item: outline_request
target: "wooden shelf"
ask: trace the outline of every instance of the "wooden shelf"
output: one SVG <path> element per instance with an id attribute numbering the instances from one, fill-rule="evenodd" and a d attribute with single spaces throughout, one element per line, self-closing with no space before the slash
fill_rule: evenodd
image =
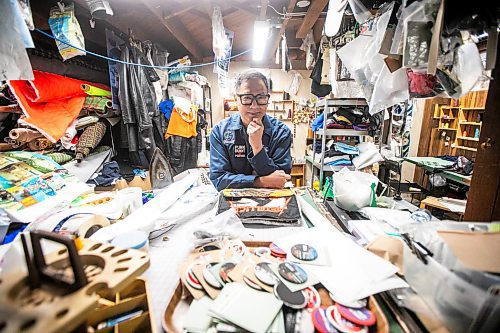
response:
<path id="1" fill-rule="evenodd" d="M 457 129 L 451 128 L 436 128 L 439 130 L 446 130 L 453 131 L 457 131 Z"/>
<path id="2" fill-rule="evenodd" d="M 471 122 L 463 121 L 458 123 L 461 125 L 469 125 L 479 126 L 483 125 L 479 122 Z"/>
<path id="3" fill-rule="evenodd" d="M 479 110 L 477 111 L 485 110 L 485 108 L 483 107 L 461 107 L 462 110 Z"/>
<path id="4" fill-rule="evenodd" d="M 456 138 L 469 141 L 473 141 L 478 142 L 479 140 L 479 138 L 467 137 L 460 136 Z"/>
<path id="5" fill-rule="evenodd" d="M 457 106 L 442 106 L 441 109 L 458 109 L 461 107 Z"/>
<path id="6" fill-rule="evenodd" d="M 454 148 L 458 149 L 470 151 L 472 151 L 476 152 L 477 150 L 477 148 L 462 146 L 457 146 Z"/>

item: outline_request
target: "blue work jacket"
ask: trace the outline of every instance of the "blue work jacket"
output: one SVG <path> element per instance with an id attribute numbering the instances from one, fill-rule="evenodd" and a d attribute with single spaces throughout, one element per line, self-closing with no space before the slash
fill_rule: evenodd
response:
<path id="1" fill-rule="evenodd" d="M 256 155 L 253 154 L 246 130 L 242 123 L 239 114 L 235 114 L 223 120 L 214 127 L 210 135 L 210 179 L 219 191 L 226 188 L 234 188 L 253 187 L 253 182 L 257 176 L 266 176 L 277 170 L 282 170 L 289 174 L 291 170 L 291 154 L 290 149 L 292 141 L 292 135 L 290 130 L 286 125 L 274 118 L 266 114 L 263 118 L 264 131 L 262 139 L 264 148 Z"/>

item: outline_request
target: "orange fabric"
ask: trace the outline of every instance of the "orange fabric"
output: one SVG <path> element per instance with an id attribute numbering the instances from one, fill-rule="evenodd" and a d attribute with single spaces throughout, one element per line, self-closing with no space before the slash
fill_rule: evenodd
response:
<path id="1" fill-rule="evenodd" d="M 196 127 L 197 123 L 197 112 L 190 113 L 190 117 L 186 119 L 187 115 L 184 116 L 184 118 L 181 116 L 176 107 L 174 107 L 171 116 L 165 137 L 167 140 L 171 135 L 175 135 L 187 138 L 189 138 L 197 135 Z"/>
<path id="2" fill-rule="evenodd" d="M 61 138 L 70 124 L 76 119 L 82 109 L 86 94 L 81 87 L 82 84 L 89 84 L 109 89 L 108 87 L 49 73 L 34 70 L 34 81 L 15 80 L 9 81 L 9 85 L 16 97 L 26 117 L 21 121 L 38 130 L 54 143 Z"/>

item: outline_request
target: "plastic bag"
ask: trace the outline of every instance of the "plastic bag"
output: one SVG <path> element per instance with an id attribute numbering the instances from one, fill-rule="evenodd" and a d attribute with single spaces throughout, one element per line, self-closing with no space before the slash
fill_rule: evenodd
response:
<path id="1" fill-rule="evenodd" d="M 425 98 L 434 97 L 444 92 L 444 89 L 440 83 L 436 75 L 434 75 L 423 73 L 415 72 L 410 69 L 406 69 L 408 80 L 409 96 L 412 98 Z"/>
<path id="2" fill-rule="evenodd" d="M 293 73 L 293 77 L 291 81 L 290 87 L 288 88 L 288 92 L 293 95 L 297 95 L 302 79 L 302 78 L 301 74 L 295 71 Z"/>
<path id="3" fill-rule="evenodd" d="M 375 189 L 379 180 L 374 176 L 366 173 L 355 171 L 351 171 L 345 167 L 340 172 L 333 174 L 332 178 L 334 184 L 333 188 L 335 204 L 341 208 L 350 211 L 356 211 L 364 207 L 376 205 L 376 198 Z"/>
<path id="4" fill-rule="evenodd" d="M 214 6 L 213 10 L 212 19 L 212 25 L 213 47 L 213 51 L 216 58 L 220 58 L 224 56 L 228 42 L 228 41 L 223 23 L 223 20 L 221 10 L 219 6 Z"/>
<path id="5" fill-rule="evenodd" d="M 359 0 L 348 0 L 349 4 L 355 18 L 358 23 L 363 23 L 367 21 L 370 18 L 371 14 L 368 8 Z"/>
<path id="6" fill-rule="evenodd" d="M 316 48 L 314 41 L 313 32 L 311 29 L 303 40 L 303 42 L 300 47 L 301 50 L 306 52 L 306 69 L 312 69 L 314 65 Z"/>
<path id="7" fill-rule="evenodd" d="M 466 94 L 474 87 L 483 74 L 483 66 L 479 52 L 475 43 L 465 43 L 456 50 L 456 61 L 453 66 L 452 72 L 457 79 L 460 85 L 452 90 L 446 89 L 447 85 L 443 84 L 444 87 L 450 97 L 457 99 Z M 443 80 L 440 80 L 442 84 Z"/>
<path id="8" fill-rule="evenodd" d="M 56 40 L 56 44 L 63 60 L 66 60 L 80 55 L 84 55 L 87 53 L 76 48 L 85 49 L 84 37 L 79 24 L 75 16 L 74 9 L 74 4 L 69 5 L 67 6 L 59 2 L 57 6 L 52 8 L 50 12 L 49 23 L 52 33 L 56 38 L 65 42 L 64 44 Z M 69 46 L 68 44 L 75 46 L 76 47 Z"/>
<path id="9" fill-rule="evenodd" d="M 387 66 L 383 66 L 376 83 L 374 87 L 372 98 L 371 97 L 369 108 L 370 114 L 374 114 L 389 107 L 409 99 L 408 85 L 408 81 L 405 68 L 401 68 L 391 73 Z"/>
<path id="10" fill-rule="evenodd" d="M 2 36 L 0 39 L 0 81 L 7 80 L 33 80 L 34 78 L 30 61 L 26 52 L 26 38 L 32 39 L 28 30 L 18 10 L 16 1 L 0 1 L 0 28 L 2 32 Z"/>
<path id="11" fill-rule="evenodd" d="M 442 0 L 429 0 L 427 1 L 417 2 L 416 6 L 412 7 L 413 11 L 404 19 L 403 30 L 404 35 L 403 56 L 403 66 L 415 69 L 423 69 L 427 67 L 430 47 L 432 36 L 432 29 Z"/>
<path id="12" fill-rule="evenodd" d="M 382 13 L 379 17 L 375 18 L 373 24 L 367 26 L 367 31 L 337 51 L 339 57 L 354 79 L 361 87 L 366 100 L 370 102 L 378 78 L 385 64 L 382 57 L 378 52 L 380 49 L 385 33 L 394 5 L 394 3 L 389 3 L 381 8 Z"/>

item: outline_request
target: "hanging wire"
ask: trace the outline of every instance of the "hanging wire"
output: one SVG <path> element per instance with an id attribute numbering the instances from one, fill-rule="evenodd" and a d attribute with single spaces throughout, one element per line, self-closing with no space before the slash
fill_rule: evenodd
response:
<path id="1" fill-rule="evenodd" d="M 278 11 L 277 11 L 275 7 L 269 4 L 268 3 L 268 7 L 269 7 L 277 14 L 284 17 L 302 17 L 306 16 L 307 12 L 299 13 L 291 13 L 293 12 L 287 13 L 282 13 Z M 319 14 L 327 14 L 326 12 L 322 12 Z"/>
<path id="2" fill-rule="evenodd" d="M 36 31 L 42 34 L 59 42 L 96 57 L 126 65 L 136 66 L 150 68 L 160 69 L 165 70 L 172 69 L 191 68 L 195 68 L 207 66 L 212 65 L 216 63 L 216 61 L 206 63 L 191 65 L 183 66 L 185 65 L 179 66 L 159 66 L 142 64 L 127 62 L 121 60 L 108 57 L 80 48 L 69 43 L 56 37 L 37 28 L 35 28 L 35 32 Z M 228 58 L 233 59 L 240 56 L 250 52 L 253 49 L 249 49 Z"/>

